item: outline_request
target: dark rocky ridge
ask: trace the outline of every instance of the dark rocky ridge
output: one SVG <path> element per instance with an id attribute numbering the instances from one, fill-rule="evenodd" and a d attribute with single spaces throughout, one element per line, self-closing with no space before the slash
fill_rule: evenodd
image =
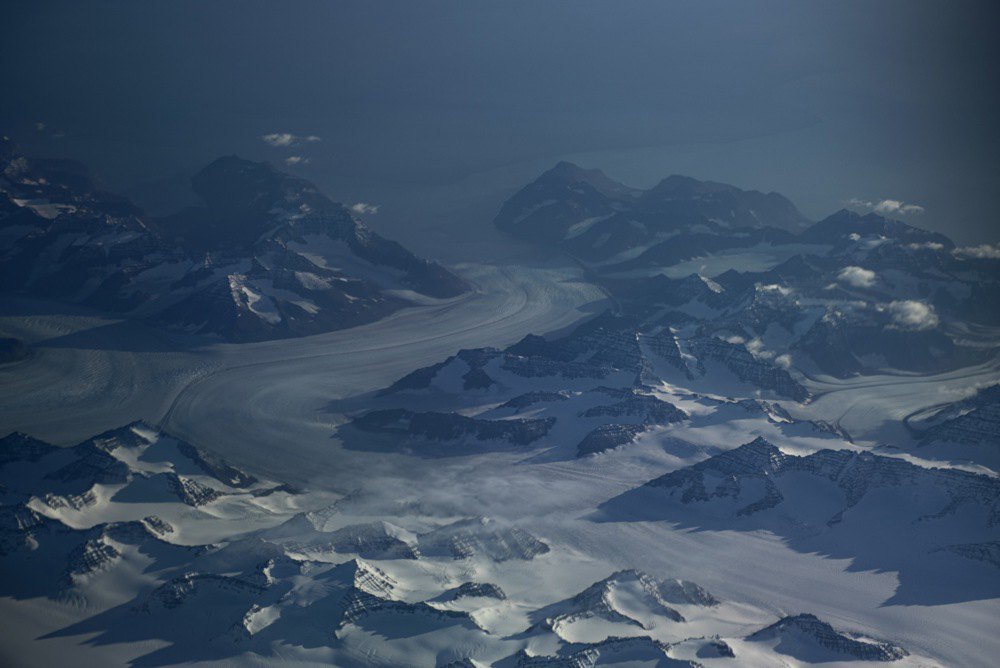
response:
<path id="1" fill-rule="evenodd" d="M 788 455 L 760 436 L 753 441 L 688 467 L 668 473 L 647 483 L 647 487 L 665 489 L 685 503 L 721 498 L 750 502 L 736 510 L 736 515 L 748 515 L 775 507 L 785 500 L 777 484 L 785 474 L 798 472 L 811 474 L 833 482 L 844 492 L 844 510 L 859 503 L 868 492 L 875 489 L 908 485 L 927 485 L 945 489 L 952 500 L 941 512 L 951 512 L 954 506 L 967 502 L 984 507 L 990 527 L 1000 523 L 1000 480 L 986 476 L 954 469 L 927 469 L 901 459 L 848 450 L 822 450 L 806 456 Z M 757 499 L 743 498 L 743 490 L 752 480 L 761 483 L 763 491 L 751 493 Z M 718 484 L 710 488 L 708 484 L 709 477 L 717 478 Z"/>
<path id="2" fill-rule="evenodd" d="M 758 631 L 747 637 L 747 641 L 756 642 L 779 640 L 776 651 L 789 654 L 806 661 L 813 661 L 817 658 L 801 645 L 802 641 L 850 660 L 887 662 L 896 661 L 906 657 L 909 653 L 902 648 L 887 641 L 864 639 L 834 629 L 831 625 L 818 619 L 815 615 L 805 613 L 783 618 L 774 624 Z"/>
<path id="3" fill-rule="evenodd" d="M 582 457 L 596 454 L 617 448 L 632 443 L 642 433 L 647 429 L 647 425 L 637 424 L 606 424 L 598 427 L 587 434 L 576 447 L 577 457 Z"/>
<path id="4" fill-rule="evenodd" d="M 528 445 L 545 436 L 554 423 L 554 418 L 490 420 L 472 418 L 453 413 L 424 412 L 418 413 L 403 409 L 384 409 L 370 412 L 352 421 L 352 426 L 363 431 L 397 434 L 437 441 L 455 441 L 467 436 L 481 441 L 494 440 L 505 440 L 517 445 Z"/>

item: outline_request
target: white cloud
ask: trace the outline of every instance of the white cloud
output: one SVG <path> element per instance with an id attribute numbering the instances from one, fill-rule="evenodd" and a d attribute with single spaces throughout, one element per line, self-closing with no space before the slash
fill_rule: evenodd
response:
<path id="1" fill-rule="evenodd" d="M 296 137 L 294 135 L 287 133 L 272 133 L 260 137 L 264 142 L 274 147 L 285 147 L 293 145 L 296 141 Z"/>
<path id="2" fill-rule="evenodd" d="M 942 250 L 945 246 L 941 243 L 935 242 L 924 242 L 922 243 L 914 243 L 908 244 L 908 248 L 912 250 L 931 250 L 938 251 Z"/>
<path id="3" fill-rule="evenodd" d="M 285 158 L 285 163 L 290 166 L 302 164 L 306 164 L 310 162 L 310 158 L 301 156 L 293 155 Z"/>
<path id="4" fill-rule="evenodd" d="M 989 244 L 982 244 L 977 246 L 957 248 L 954 252 L 956 255 L 980 259 L 1000 259 L 1000 244 L 993 245 Z"/>
<path id="5" fill-rule="evenodd" d="M 791 368 L 792 364 L 792 359 L 791 355 L 786 353 L 776 357 L 774 363 L 779 367 L 787 370 Z"/>
<path id="6" fill-rule="evenodd" d="M 846 202 L 852 206 L 865 209 L 876 212 L 883 215 L 902 215 L 919 214 L 925 211 L 924 207 L 916 204 L 908 203 L 896 199 L 888 198 L 877 201 L 870 201 L 857 198 L 852 198 Z"/>
<path id="7" fill-rule="evenodd" d="M 272 147 L 288 147 L 297 145 L 303 143 L 308 143 L 321 141 L 321 138 L 315 135 L 300 136 L 289 133 L 273 133 L 263 135 L 259 138 Z"/>
<path id="8" fill-rule="evenodd" d="M 757 287 L 759 291 L 766 293 L 776 293 L 785 296 L 791 295 L 793 291 L 791 288 L 777 284 L 758 284 Z"/>
<path id="9" fill-rule="evenodd" d="M 358 214 L 364 214 L 373 215 L 378 213 L 379 205 L 362 202 L 359 202 L 354 204 L 350 207 L 352 211 Z"/>
<path id="10" fill-rule="evenodd" d="M 43 122 L 35 122 L 35 127 L 38 132 L 43 132 L 46 128 L 46 124 Z"/>
<path id="11" fill-rule="evenodd" d="M 874 210 L 881 214 L 890 214 L 899 211 L 903 205 L 902 201 L 890 199 L 884 199 L 874 205 Z"/>
<path id="12" fill-rule="evenodd" d="M 838 280 L 842 283 L 857 288 L 868 288 L 873 287 L 876 281 L 876 274 L 874 271 L 855 266 L 846 266 L 838 273 Z"/>
<path id="13" fill-rule="evenodd" d="M 886 308 L 892 317 L 894 326 L 904 329 L 922 330 L 937 326 L 939 319 L 933 307 L 923 302 L 914 300 L 891 301 Z"/>

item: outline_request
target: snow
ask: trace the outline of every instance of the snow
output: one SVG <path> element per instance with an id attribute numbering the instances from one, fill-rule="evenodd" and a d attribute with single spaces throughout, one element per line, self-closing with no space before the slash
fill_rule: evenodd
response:
<path id="1" fill-rule="evenodd" d="M 382 288 L 402 288 L 400 281 L 403 275 L 403 271 L 387 266 L 375 265 L 359 258 L 344 241 L 333 239 L 325 235 L 311 234 L 305 236 L 303 242 L 288 242 L 289 249 L 297 252 L 319 267 L 341 272 L 346 275 L 373 283 Z"/>
<path id="2" fill-rule="evenodd" d="M 994 624 L 1000 609 L 986 566 L 951 554 L 912 554 L 912 561 L 953 574 L 955 599 L 939 600 L 931 586 L 906 602 L 906 574 L 830 550 L 803 550 L 786 534 L 760 526 L 716 526 L 694 513 L 685 525 L 665 518 L 628 521 L 600 515 L 597 507 L 657 477 L 763 436 L 787 454 L 806 455 L 826 448 L 858 451 L 896 446 L 894 453 L 924 466 L 949 464 L 926 460 L 901 420 L 997 380 L 997 362 L 935 375 L 887 374 L 842 380 L 819 376 L 801 380 L 816 397 L 808 404 L 776 400 L 796 420 L 820 420 L 846 428 L 854 443 L 801 422 L 789 423 L 731 400 L 758 394 L 713 364 L 693 381 L 665 365 L 655 393 L 687 413 L 691 419 L 649 430 L 632 445 L 578 460 L 571 450 L 596 423 L 580 413 L 613 400 L 592 388 L 632 383 L 625 373 L 600 381 L 521 377 L 489 364 L 485 371 L 502 385 L 476 394 L 462 389 L 467 363 L 455 361 L 435 377 L 435 390 L 378 400 L 411 402 L 425 410 L 460 406 L 463 413 L 492 419 L 513 416 L 496 406 L 512 396 L 534 390 L 571 389 L 572 399 L 533 405 L 516 417 L 557 417 L 556 428 L 536 447 L 457 452 L 448 457 L 348 449 L 336 429 L 375 401 L 371 394 L 416 368 L 439 362 L 463 348 L 510 345 L 526 334 L 561 330 L 605 306 L 604 295 L 572 268 L 467 265 L 460 270 L 478 289 L 459 300 L 421 304 L 364 327 L 299 339 L 243 345 L 214 344 L 193 349 L 134 324 L 103 318 L 82 310 L 55 316 L 38 302 L 8 300 L 0 313 L 0 329 L 30 341 L 38 354 L 21 364 L 0 367 L 0 434 L 16 429 L 66 446 L 140 417 L 260 478 L 259 487 L 285 482 L 300 490 L 258 496 L 226 486 L 181 461 L 174 441 L 165 438 L 146 448 L 113 452 L 137 477 L 129 482 L 96 484 L 93 503 L 78 509 L 32 500 L 32 509 L 77 529 L 156 515 L 176 529 L 154 553 L 115 542 L 122 556 L 109 570 L 85 577 L 72 593 L 75 603 L 42 595 L 0 596 L 0 617 L 8 624 L 0 656 L 30 657 L 33 665 L 57 664 L 69 653 L 79 665 L 197 661 L 230 664 L 434 665 L 473 656 L 485 666 L 524 649 L 537 656 L 564 651 L 564 640 L 594 642 L 613 636 L 647 636 L 671 644 L 670 655 L 714 666 L 800 665 L 767 643 L 745 641 L 746 636 L 791 613 L 810 612 L 835 626 L 900 643 L 912 655 L 894 666 L 983 665 L 1000 650 Z M 156 612 L 152 631 L 132 618 L 131 605 L 167 578 L 154 567 L 181 545 L 216 544 L 198 567 L 232 579 L 265 560 L 275 544 L 292 558 L 316 560 L 300 572 L 275 564 L 264 575 L 275 589 L 254 602 L 206 588 L 177 610 Z M 614 588 L 612 606 L 639 625 L 590 616 L 529 633 L 536 612 L 565 602 L 616 571 L 634 568 L 658 578 L 692 580 L 722 601 L 717 608 L 671 603 L 686 621 L 669 620 L 633 582 Z M 355 557 L 345 536 L 390 537 L 428 553 L 420 558 L 387 558 L 368 561 L 396 583 L 392 599 L 417 608 L 376 611 L 337 628 L 330 572 Z M 811 522 L 834 513 L 842 498 L 836 487 L 791 473 L 783 482 L 788 525 L 809 534 Z M 429 535 L 447 535 L 450 527 L 480 524 L 489 515 L 487 548 L 460 559 L 438 553 Z M 185 506 L 162 482 L 171 472 L 228 494 L 201 506 Z M 491 527 L 524 531 L 551 548 L 529 559 L 495 559 L 510 534 Z M 444 592 L 468 581 L 498 584 L 508 599 L 436 601 Z M 265 282 L 234 282 L 256 314 L 266 319 L 275 289 Z M 239 640 L 202 641 L 202 627 L 216 627 L 211 610 L 234 611 Z M 737 660 L 696 657 L 698 639 L 718 635 L 736 651 Z M 887 499 L 874 495 L 856 522 L 869 528 L 894 517 Z M 780 332 L 750 342 L 758 352 L 779 353 Z M 472 620 L 432 616 L 433 609 L 472 612 Z M 942 499 L 929 492 L 918 503 L 930 507 Z"/>
<path id="3" fill-rule="evenodd" d="M 528 207 L 523 210 L 512 220 L 512 224 L 516 225 L 529 217 L 538 211 L 553 204 L 557 203 L 557 200 L 549 199 Z"/>
<path id="4" fill-rule="evenodd" d="M 579 236 L 583 234 L 595 224 L 604 220 L 611 218 L 614 214 L 602 216 L 591 217 L 574 224 L 568 228 L 564 237 L 564 240 L 568 240 Z"/>
<path id="5" fill-rule="evenodd" d="M 278 311 L 275 303 L 272 298 L 254 290 L 248 283 L 247 277 L 240 275 L 229 275 L 229 285 L 235 299 L 240 303 L 245 303 L 251 312 L 272 325 L 282 322 L 282 317 Z"/>
<path id="6" fill-rule="evenodd" d="M 614 275 L 621 277 L 633 277 L 658 274 L 662 274 L 672 278 L 683 278 L 693 273 L 706 277 L 713 278 L 731 269 L 743 272 L 761 271 L 766 270 L 796 255 L 820 254 L 830 247 L 812 244 L 790 244 L 774 245 L 767 242 L 744 248 L 738 248 L 691 259 L 665 267 L 657 267 L 620 272 Z M 630 249 L 602 264 L 609 265 L 635 257 L 642 253 Z"/>

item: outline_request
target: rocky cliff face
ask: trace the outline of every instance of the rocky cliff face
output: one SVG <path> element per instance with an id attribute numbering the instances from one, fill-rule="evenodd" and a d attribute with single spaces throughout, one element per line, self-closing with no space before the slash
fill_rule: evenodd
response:
<path id="1" fill-rule="evenodd" d="M 870 639 L 836 630 L 829 624 L 820 620 L 814 615 L 806 613 L 783 618 L 774 624 L 752 634 L 746 640 L 753 642 L 779 641 L 776 650 L 808 661 L 821 659 L 823 654 L 831 654 L 846 660 L 889 662 L 899 660 L 907 656 L 908 652 L 902 648 L 886 641 Z"/>
<path id="2" fill-rule="evenodd" d="M 690 350 L 700 360 L 713 360 L 721 363 L 741 381 L 762 389 L 773 390 L 777 395 L 790 398 L 800 402 L 806 401 L 810 396 L 808 390 L 791 376 L 789 372 L 762 358 L 753 355 L 743 342 L 730 342 L 713 336 L 695 338 L 690 341 Z"/>
<path id="3" fill-rule="evenodd" d="M 831 519 L 832 524 L 838 522 L 845 511 L 860 503 L 868 494 L 886 488 L 942 491 L 947 501 L 940 509 L 941 516 L 956 512 L 957 507 L 967 504 L 985 511 L 985 519 L 989 527 L 1000 524 L 1000 481 L 987 476 L 951 469 L 924 468 L 900 459 L 847 450 L 822 450 L 806 456 L 787 455 L 762 437 L 692 466 L 673 471 L 647 483 L 647 487 L 663 490 L 682 503 L 704 502 L 719 498 L 731 501 L 736 516 L 745 516 L 775 508 L 785 501 L 784 478 L 802 474 L 833 482 L 843 495 L 843 505 Z"/>
<path id="4" fill-rule="evenodd" d="M 922 435 L 922 439 L 925 443 L 942 442 L 952 442 L 973 445 L 1000 446 L 1000 385 L 993 385 L 978 392 L 971 398 L 946 409 L 935 416 L 934 422 Z"/>
<path id="5" fill-rule="evenodd" d="M 686 618 L 671 604 L 680 604 L 710 607 L 719 605 L 719 601 L 695 583 L 679 580 L 665 580 L 634 570 L 624 570 L 615 573 L 591 585 L 567 601 L 560 602 L 535 613 L 535 627 L 543 627 L 557 630 L 582 620 L 594 618 L 650 630 L 653 618 L 662 617 L 676 623 L 684 623 Z M 627 609 L 621 604 L 625 600 L 629 601 Z"/>
<path id="6" fill-rule="evenodd" d="M 577 446 L 577 457 L 582 457 L 608 451 L 631 443 L 648 428 L 643 424 L 604 424 L 589 432 Z"/>
<path id="7" fill-rule="evenodd" d="M 491 518 L 480 517 L 461 520 L 437 528 L 419 536 L 419 544 L 421 553 L 427 556 L 445 556 L 455 559 L 465 559 L 484 557 L 496 562 L 515 560 L 528 561 L 548 553 L 550 549 L 547 544 L 530 533 L 515 526 L 501 525 Z"/>
<path id="8" fill-rule="evenodd" d="M 277 659 L 287 646 L 309 647 L 336 657 L 347 656 L 374 634 L 430 642 L 449 661 L 466 654 L 503 665 L 697 665 L 703 661 L 736 657 L 737 662 L 776 661 L 783 655 L 807 661 L 891 661 L 908 656 L 898 645 L 838 630 L 807 614 L 786 618 L 746 638 L 757 645 L 752 656 L 732 632 L 771 615 L 745 603 L 721 599 L 694 582 L 631 569 L 614 571 L 589 585 L 566 579 L 579 586 L 546 599 L 525 591 L 520 569 L 550 573 L 576 562 L 571 552 L 503 519 L 407 515 L 399 520 L 411 530 L 383 521 L 348 522 L 350 503 L 319 508 L 311 498 L 250 474 L 142 423 L 102 433 L 70 448 L 58 448 L 18 434 L 5 438 L 8 455 L 0 466 L 0 558 L 5 566 L 33 574 L 22 582 L 3 579 L 4 594 L 86 607 L 112 582 L 130 582 L 129 599 L 88 620 L 106 639 L 126 628 L 131 639 L 155 639 L 204 660 L 234 660 L 247 653 Z M 762 480 L 772 481 L 777 509 L 804 485 L 815 490 L 823 480 L 835 486 L 849 509 L 883 501 L 886 490 L 952 499 L 938 513 L 968 525 L 999 499 L 993 480 L 971 474 L 921 469 L 907 462 L 853 452 L 823 451 L 808 456 L 788 455 L 762 439 L 653 481 L 648 489 L 692 496 L 685 503 L 724 501 L 739 509 L 759 499 Z M 678 409 L 628 388 L 603 386 L 545 403 L 564 407 L 566 401 L 590 401 L 598 414 L 580 420 L 601 420 L 609 407 L 641 428 L 650 411 Z M 933 558 L 961 558 L 995 568 L 995 540 L 942 545 Z M 523 625 L 498 634 L 495 625 L 509 610 L 521 610 Z M 85 529 L 75 528 L 111 514 L 131 517 L 124 521 L 97 521 Z M 237 525 L 235 532 L 205 540 L 225 525 Z M 162 516 L 145 514 L 153 502 Z M 79 495 L 63 491 L 87 486 Z"/>
<path id="9" fill-rule="evenodd" d="M 619 637 L 615 636 L 596 643 L 588 643 L 581 648 L 555 655 L 529 655 L 524 649 L 512 657 L 513 664 L 519 668 L 592 668 L 598 665 L 609 665 L 637 663 L 649 663 L 667 668 L 696 668 L 699 664 L 669 657 L 669 645 L 648 637 Z"/>

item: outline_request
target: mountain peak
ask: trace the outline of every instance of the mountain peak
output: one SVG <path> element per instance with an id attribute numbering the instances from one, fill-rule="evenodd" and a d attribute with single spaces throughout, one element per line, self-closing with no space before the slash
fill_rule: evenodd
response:
<path id="1" fill-rule="evenodd" d="M 568 161 L 560 161 L 553 167 L 541 175 L 535 182 L 558 183 L 562 185 L 571 185 L 577 183 L 586 183 L 604 194 L 621 194 L 631 191 L 628 187 L 610 178 L 600 169 L 587 169 Z"/>
<path id="2" fill-rule="evenodd" d="M 567 161 L 560 161 L 549 170 L 545 172 L 542 176 L 563 177 L 561 178 L 582 180 L 592 176 L 599 175 L 603 176 L 603 172 L 598 169 L 586 169 L 574 163 Z"/>
<path id="3" fill-rule="evenodd" d="M 930 242 L 939 243 L 948 248 L 954 248 L 954 242 L 943 234 L 922 229 L 898 220 L 885 217 L 875 212 L 861 213 L 846 208 L 842 208 L 804 231 L 802 235 L 804 240 L 816 243 L 844 243 L 844 239 L 853 234 L 864 236 L 877 236 L 907 242 Z"/>
<path id="4" fill-rule="evenodd" d="M 248 161 L 233 154 L 216 159 L 196 174 L 191 181 L 193 190 L 206 202 L 210 208 L 241 211 L 259 206 L 267 206 L 271 203 L 262 201 L 267 198 L 276 198 L 279 194 L 282 183 L 287 177 L 267 163 Z"/>
<path id="5" fill-rule="evenodd" d="M 764 437 L 763 436 L 759 436 L 752 441 L 751 441 L 740 446 L 736 449 L 743 449 L 747 451 L 759 453 L 765 453 L 769 455 L 774 454 L 781 454 L 781 450 Z"/>
<path id="6" fill-rule="evenodd" d="M 505 201 L 493 222 L 496 227 L 522 239 L 548 245 L 556 245 L 585 261 L 602 261 L 626 252 L 659 245 L 661 254 L 686 259 L 701 251 L 716 252 L 721 250 L 717 243 L 704 241 L 707 235 L 719 236 L 733 230 L 763 230 L 769 242 L 787 237 L 792 232 L 798 232 L 810 222 L 789 200 L 779 194 L 740 189 L 731 185 L 672 174 L 647 191 L 631 188 L 611 179 L 599 169 L 587 169 L 563 160 Z M 681 247 L 662 246 L 666 237 L 677 233 L 692 235 L 680 238 Z M 707 244 L 713 248 L 694 248 Z"/>

